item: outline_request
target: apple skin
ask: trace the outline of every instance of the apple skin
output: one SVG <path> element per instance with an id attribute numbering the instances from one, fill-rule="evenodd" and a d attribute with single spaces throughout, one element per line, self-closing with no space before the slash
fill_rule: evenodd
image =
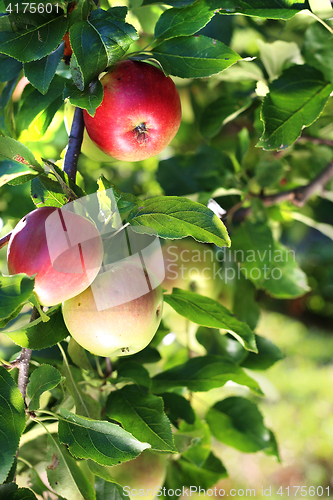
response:
<path id="1" fill-rule="evenodd" d="M 103 243 L 97 228 L 88 220 L 81 216 L 71 212 L 53 207 L 41 207 L 31 212 L 20 220 L 12 232 L 8 245 L 7 256 L 9 274 L 25 273 L 30 276 L 36 274 L 34 290 L 41 304 L 45 306 L 52 306 L 60 303 L 82 292 L 92 283 L 99 271 L 103 256 Z M 59 258 L 51 262 L 50 252 Z M 66 237 L 77 244 L 69 246 Z M 82 243 L 82 234 L 86 239 Z M 66 234 L 63 228 L 64 223 L 66 227 Z M 82 257 L 84 265 L 82 269 Z"/>
<path id="2" fill-rule="evenodd" d="M 162 71 L 153 65 L 142 62 L 124 60 L 115 64 L 101 80 L 104 90 L 104 97 L 93 118 L 84 109 L 84 121 L 89 136 L 96 145 L 105 153 L 118 160 L 131 161 L 137 161 L 146 159 L 163 151 L 175 136 L 179 128 L 181 120 L 181 109 L 180 98 L 176 86 L 170 77 L 166 77 Z"/>
<path id="3" fill-rule="evenodd" d="M 63 303 L 63 315 L 65 323 L 70 333 L 77 343 L 93 354 L 106 357 L 130 355 L 140 351 L 149 344 L 156 332 L 160 323 L 162 315 L 163 297 L 161 286 L 147 288 L 147 275 L 140 265 L 130 262 L 121 262 L 115 264 L 106 272 L 99 274 L 91 286 L 79 295 Z M 141 294 L 147 289 L 147 293 Z"/>
<path id="4" fill-rule="evenodd" d="M 154 452 L 150 450 L 144 450 L 138 457 L 133 460 L 114 466 L 108 468 L 111 475 L 122 487 L 128 486 L 125 490 L 126 495 L 132 491 L 133 491 L 133 495 L 129 494 L 129 498 L 134 500 L 137 497 L 141 497 L 148 498 L 152 500 L 156 497 L 157 488 L 162 488 L 165 480 L 168 460 L 168 456 L 164 454 Z M 144 490 L 144 495 L 139 493 L 140 489 L 142 494 Z M 136 493 L 132 490 L 136 490 Z M 148 492 L 147 490 L 153 490 Z"/>

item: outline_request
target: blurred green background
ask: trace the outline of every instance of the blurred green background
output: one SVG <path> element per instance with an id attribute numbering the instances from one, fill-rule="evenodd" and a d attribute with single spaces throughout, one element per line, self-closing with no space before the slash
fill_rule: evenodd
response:
<path id="1" fill-rule="evenodd" d="M 280 236 L 283 243 L 295 250 L 297 260 L 308 275 L 311 291 L 300 299 L 275 301 L 262 292 L 256 293 L 262 316 L 255 332 L 275 342 L 286 357 L 266 372 L 252 374 L 259 382 L 266 397 L 258 400 L 266 425 L 273 430 L 278 441 L 281 463 L 263 453 L 244 454 L 215 442 L 214 447 L 228 470 L 230 478 L 220 482 L 221 488 L 255 488 L 260 497 L 261 487 L 272 487 L 271 498 L 282 498 L 276 493 L 281 485 L 285 495 L 290 485 L 290 497 L 294 495 L 293 485 L 324 487 L 323 497 L 333 493 L 333 233 L 332 223 L 333 219 L 332 195 L 328 190 L 325 196 L 313 198 L 306 206 L 296 212 L 287 203 L 268 209 L 273 231 Z M 107 163 L 94 161 L 82 154 L 80 158 L 78 182 L 89 194 L 97 189 L 96 181 L 102 174 L 122 191 L 145 197 L 157 196 L 165 193 L 157 179 L 158 163 L 176 154 L 194 152 L 205 145 L 199 130 L 200 119 L 206 106 L 221 94 L 237 90 L 245 96 L 259 88 L 265 89 L 271 76 L 268 72 L 283 60 L 285 67 L 301 58 L 306 29 L 315 21 L 305 14 L 298 14 L 288 22 L 263 20 L 239 16 L 217 16 L 201 31 L 206 35 L 218 38 L 245 57 L 258 57 L 254 62 L 245 62 L 207 80 L 175 80 L 179 87 L 183 109 L 183 121 L 175 140 L 160 156 L 136 163 L 113 162 Z M 313 172 L 318 172 L 333 158 L 333 147 L 328 145 L 316 146 L 301 141 L 281 153 L 267 152 L 255 148 L 261 125 L 258 114 L 258 107 L 251 107 L 226 125 L 209 144 L 229 157 L 234 170 L 225 176 L 223 187 L 237 187 L 247 182 L 255 193 L 257 187 L 256 180 L 260 174 L 257 163 L 279 161 L 275 182 L 270 185 L 271 190 L 280 185 L 286 189 L 306 183 Z M 39 157 L 43 157 L 61 164 L 68 138 L 64 120 L 64 108 L 57 112 L 46 134 L 41 138 L 36 123 L 19 138 Z M 10 231 L 21 217 L 35 208 L 29 196 L 29 183 L 15 186 L 2 186 L 0 193 L 0 214 L 3 224 L 1 236 Z M 332 106 L 330 102 L 316 123 L 306 130 L 306 134 L 333 140 Z M 134 9 L 129 20 L 145 32 L 148 42 L 152 31 L 155 9 L 159 14 L 161 7 L 150 6 L 144 11 Z M 198 412 L 203 412 L 206 407 L 226 394 L 228 389 L 224 388 L 204 394 L 196 394 Z M 5 336 L 1 336 L 0 357 L 7 360 L 19 350 Z M 241 199 L 237 194 L 218 196 L 217 201 L 227 210 Z M 0 271 L 6 274 L 6 247 L 0 250 Z M 275 52 L 269 44 L 278 41 L 286 42 L 275 61 Z M 238 171 L 236 159 L 242 145 L 244 149 L 243 171 Z M 313 226 L 313 220 L 326 224 L 326 235 Z"/>

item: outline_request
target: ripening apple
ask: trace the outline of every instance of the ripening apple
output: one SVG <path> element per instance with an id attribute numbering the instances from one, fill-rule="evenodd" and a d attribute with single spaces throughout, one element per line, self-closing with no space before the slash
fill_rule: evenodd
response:
<path id="1" fill-rule="evenodd" d="M 108 468 L 111 475 L 124 489 L 124 492 L 129 495 L 129 498 L 134 500 L 135 497 L 143 497 L 153 500 L 162 487 L 165 482 L 168 459 L 167 455 L 148 450 L 144 450 L 138 457 L 133 460 L 114 466 Z"/>
<path id="2" fill-rule="evenodd" d="M 103 244 L 99 232 L 92 222 L 77 214 L 54 207 L 42 207 L 34 210 L 21 219 L 12 232 L 9 242 L 7 253 L 8 269 L 10 274 L 24 273 L 31 276 L 36 274 L 34 290 L 41 304 L 47 306 L 53 306 L 75 296 L 87 288 L 94 280 L 100 269 L 103 256 Z"/>
<path id="3" fill-rule="evenodd" d="M 148 63 L 125 60 L 117 63 L 100 79 L 104 89 L 103 101 L 92 118 L 84 109 L 84 121 L 89 136 L 96 145 L 105 153 L 118 160 L 133 161 L 143 160 L 153 156 L 164 150 L 175 136 L 179 128 L 181 120 L 181 107 L 179 95 L 176 86 L 170 77 L 166 77 L 160 69 Z"/>
<path id="4" fill-rule="evenodd" d="M 130 261 L 123 261 L 115 264 L 105 272 L 99 274 L 90 287 L 75 297 L 63 303 L 63 315 L 65 323 L 70 333 L 76 342 L 93 354 L 106 357 L 113 356 L 121 356 L 133 354 L 141 350 L 149 344 L 156 332 L 161 321 L 163 300 L 161 287 L 157 285 L 155 278 L 138 264 Z"/>

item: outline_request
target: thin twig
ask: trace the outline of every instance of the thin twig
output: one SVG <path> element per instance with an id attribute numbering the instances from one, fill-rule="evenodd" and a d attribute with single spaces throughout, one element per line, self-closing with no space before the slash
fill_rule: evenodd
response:
<path id="1" fill-rule="evenodd" d="M 288 201 L 301 208 L 312 195 L 318 192 L 322 192 L 326 183 L 333 177 L 333 160 L 309 183 L 306 185 L 289 190 L 280 192 L 273 195 L 263 196 L 259 197 L 265 206 L 271 206 L 286 201 Z M 233 216 L 233 220 L 243 220 L 251 211 L 251 207 L 247 207 L 236 211 Z M 230 209 L 232 212 L 233 208 Z"/>
<path id="2" fill-rule="evenodd" d="M 18 387 L 25 401 L 28 378 L 29 367 L 32 351 L 32 349 L 26 348 L 22 348 L 20 355 L 15 361 L 17 362 L 19 371 L 18 378 Z M 39 313 L 36 307 L 34 306 L 31 313 L 30 322 L 34 321 L 39 318 Z"/>
<path id="3" fill-rule="evenodd" d="M 12 232 L 10 232 L 4 236 L 0 238 L 0 249 L 7 245 L 11 236 Z"/>
<path id="4" fill-rule="evenodd" d="M 83 111 L 81 108 L 76 107 L 72 124 L 68 143 L 68 147 L 65 155 L 63 169 L 67 174 L 70 179 L 75 182 L 76 178 L 78 158 L 81 150 L 81 144 L 82 144 L 84 128 Z"/>
<path id="5" fill-rule="evenodd" d="M 332 147 L 333 147 L 333 140 L 320 138 L 303 135 L 298 139 L 298 143 L 310 142 L 316 145 L 326 145 Z"/>

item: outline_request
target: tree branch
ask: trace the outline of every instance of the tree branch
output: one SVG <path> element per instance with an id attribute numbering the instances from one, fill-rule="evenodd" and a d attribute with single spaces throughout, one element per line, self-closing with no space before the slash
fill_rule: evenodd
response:
<path id="1" fill-rule="evenodd" d="M 12 232 L 9 233 L 4 236 L 0 238 L 0 249 L 7 245 L 11 236 Z"/>
<path id="2" fill-rule="evenodd" d="M 302 135 L 298 140 L 297 142 L 301 143 L 310 142 L 316 145 L 326 145 L 332 147 L 333 147 L 333 141 L 329 139 L 326 139 Z"/>
<path id="3" fill-rule="evenodd" d="M 64 162 L 63 170 L 67 173 L 68 176 L 74 183 L 76 178 L 78 158 L 81 150 L 81 144 L 82 144 L 84 128 L 83 111 L 81 108 L 76 107 L 72 124 L 68 143 L 68 147 L 65 155 Z"/>
<path id="4" fill-rule="evenodd" d="M 20 355 L 17 359 L 19 372 L 18 377 L 18 386 L 24 400 L 25 400 L 28 378 L 29 367 L 32 351 L 32 349 L 22 348 Z M 38 311 L 36 307 L 34 306 L 31 313 L 30 322 L 34 321 L 40 316 Z"/>
<path id="5" fill-rule="evenodd" d="M 325 184 L 333 177 L 333 160 L 309 183 L 306 185 L 289 190 L 280 192 L 273 195 L 259 197 L 265 206 L 271 206 L 286 201 L 288 201 L 301 208 L 312 195 L 318 192 L 323 192 Z M 237 210 L 233 213 L 233 207 L 228 211 L 234 214 L 233 215 L 232 220 L 243 220 L 251 211 L 251 207 L 248 207 Z"/>

